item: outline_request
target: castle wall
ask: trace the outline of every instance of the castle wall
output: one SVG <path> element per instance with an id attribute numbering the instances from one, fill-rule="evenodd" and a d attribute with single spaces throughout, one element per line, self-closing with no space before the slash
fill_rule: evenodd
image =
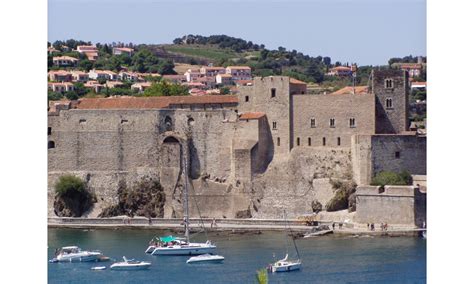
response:
<path id="1" fill-rule="evenodd" d="M 420 212 L 427 209 L 425 204 L 425 207 L 420 206 L 423 202 L 418 189 L 412 186 L 386 186 L 384 191 L 376 186 L 359 186 L 356 191 L 356 212 L 355 221 L 359 223 L 373 223 L 377 225 L 383 222 L 392 225 L 406 225 L 411 226 L 420 225 L 426 218 L 426 216 L 421 216 Z"/>
<path id="2" fill-rule="evenodd" d="M 351 147 L 351 136 L 355 134 L 375 134 L 375 115 L 374 96 L 371 94 L 357 95 L 347 94 L 349 95 L 293 95 L 293 112 L 298 115 L 294 115 L 294 140 L 293 145 L 298 148 L 298 137 L 300 141 L 300 146 L 316 147 L 320 146 L 335 147 Z M 351 128 L 349 120 L 352 118 L 355 119 L 355 126 Z M 335 119 L 335 127 L 330 127 L 330 119 Z M 314 128 L 311 124 L 311 119 L 315 120 Z M 322 145 L 324 137 L 326 145 Z M 311 140 L 311 145 L 309 145 L 309 137 Z M 338 137 L 340 140 L 340 145 L 338 145 Z"/>
<path id="3" fill-rule="evenodd" d="M 390 70 L 378 70 L 372 72 L 373 81 L 372 82 L 372 89 L 376 96 L 376 133 L 381 134 L 390 134 L 401 133 L 408 130 L 408 91 L 409 89 L 408 76 L 406 72 L 401 70 L 388 69 Z M 391 80 L 392 82 L 391 87 L 386 87 L 386 80 Z M 387 100 L 391 100 L 390 106 L 387 106 Z"/>
<path id="4" fill-rule="evenodd" d="M 361 185 L 366 185 L 370 184 L 372 177 L 382 171 L 387 171 L 400 172 L 406 169 L 410 174 L 419 175 L 426 175 L 426 137 L 421 137 L 414 135 L 357 135 L 353 137 L 353 144 L 351 148 L 353 165 L 353 174 L 356 182 Z"/>
<path id="5" fill-rule="evenodd" d="M 291 148 L 290 131 L 290 88 L 289 77 L 279 76 L 272 76 L 268 77 L 254 77 L 253 86 L 247 86 L 239 87 L 239 112 L 256 111 L 265 113 L 270 127 L 275 153 L 276 155 L 288 153 Z M 274 97 L 272 97 L 272 89 L 274 89 Z M 280 146 L 278 146 L 277 140 L 280 140 Z M 250 99 L 246 103 L 246 96 Z M 273 123 L 276 123 L 276 127 L 273 127 Z"/>
<path id="6" fill-rule="evenodd" d="M 161 143 L 169 134 L 184 138 L 185 143 L 189 150 L 190 162 L 190 177 L 196 179 L 206 174 L 211 179 L 228 180 L 231 175 L 231 144 L 237 118 L 235 112 L 230 110 L 103 110 L 83 110 L 73 109 L 49 116 L 48 126 L 52 129 L 48 139 L 55 142 L 55 148 L 48 149 L 49 195 L 50 209 L 54 198 L 54 184 L 59 176 L 66 173 L 73 173 L 88 181 L 91 190 L 95 192 L 99 201 L 93 214 L 97 215 L 101 208 L 115 203 L 119 180 L 124 180 L 129 186 L 144 176 L 161 177 L 167 194 L 173 195 L 176 185 L 183 182 L 178 180 L 180 169 L 177 143 Z M 168 205 L 168 213 L 172 212 Z"/>

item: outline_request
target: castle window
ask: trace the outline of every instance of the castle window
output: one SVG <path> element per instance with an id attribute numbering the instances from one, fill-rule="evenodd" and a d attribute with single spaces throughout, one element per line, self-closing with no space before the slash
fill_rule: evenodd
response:
<path id="1" fill-rule="evenodd" d="M 355 122 L 355 118 L 350 118 L 349 121 L 350 128 L 355 128 L 356 126 Z"/>
<path id="2" fill-rule="evenodd" d="M 323 137 L 322 142 L 323 146 L 326 146 L 326 139 L 327 138 Z"/>
<path id="3" fill-rule="evenodd" d="M 312 138 L 308 137 L 308 146 L 311 146 L 311 139 Z"/>
<path id="4" fill-rule="evenodd" d="M 341 139 L 339 136 L 337 139 L 337 145 L 340 146 L 341 144 Z"/>
<path id="5" fill-rule="evenodd" d="M 271 90 L 271 96 L 272 98 L 276 97 L 276 90 L 277 89 L 273 88 Z"/>
<path id="6" fill-rule="evenodd" d="M 86 122 L 86 119 L 80 119 L 79 122 L 81 124 Z"/>
<path id="7" fill-rule="evenodd" d="M 300 146 L 300 138 L 298 136 L 297 141 L 297 146 Z"/>
<path id="8" fill-rule="evenodd" d="M 395 158 L 398 159 L 400 158 L 400 151 L 396 151 L 395 154 Z"/>
<path id="9" fill-rule="evenodd" d="M 391 98 L 387 98 L 386 101 L 386 108 L 389 109 L 393 108 L 392 101 L 392 99 Z"/>
<path id="10" fill-rule="evenodd" d="M 385 82 L 385 88 L 389 89 L 393 88 L 393 80 L 391 79 L 386 79 Z"/>
<path id="11" fill-rule="evenodd" d="M 277 137 L 277 146 L 280 146 L 280 137 Z"/>
<path id="12" fill-rule="evenodd" d="M 245 102 L 249 102 L 249 96 L 245 96 Z"/>
<path id="13" fill-rule="evenodd" d="M 335 120 L 336 119 L 332 118 L 330 120 L 330 126 L 331 128 L 335 128 Z"/>
<path id="14" fill-rule="evenodd" d="M 128 123 L 128 120 L 124 119 L 122 119 L 121 122 L 121 124 Z"/>
<path id="15" fill-rule="evenodd" d="M 275 130 L 277 129 L 277 122 L 272 122 L 272 129 Z"/>
<path id="16" fill-rule="evenodd" d="M 48 127 L 48 130 L 47 135 L 51 135 L 51 127 Z"/>
<path id="17" fill-rule="evenodd" d="M 315 118 L 311 118 L 310 122 L 311 126 L 311 128 L 315 128 L 316 127 L 315 122 Z"/>
<path id="18" fill-rule="evenodd" d="M 48 141 L 48 149 L 56 148 L 55 147 L 55 142 L 53 141 Z"/>

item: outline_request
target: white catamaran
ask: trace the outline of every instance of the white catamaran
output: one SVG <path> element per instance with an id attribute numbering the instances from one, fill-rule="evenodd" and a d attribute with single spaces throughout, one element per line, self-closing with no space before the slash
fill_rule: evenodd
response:
<path id="1" fill-rule="evenodd" d="M 301 268 L 301 260 L 297 246 L 295 240 L 293 236 L 291 237 L 297 254 L 297 259 L 295 260 L 288 260 L 288 236 L 286 236 L 286 255 L 284 259 L 279 260 L 272 264 L 268 265 L 268 270 L 272 272 L 287 272 L 291 271 L 298 270 Z M 292 233 L 290 228 L 288 224 L 286 223 L 288 230 L 290 234 Z M 286 211 L 285 213 L 285 222 L 286 220 Z"/>
<path id="2" fill-rule="evenodd" d="M 185 197 L 184 202 L 184 216 L 185 238 L 177 238 L 172 236 L 164 237 L 157 238 L 157 241 L 150 244 L 150 245 L 145 252 L 154 255 L 194 255 L 209 254 L 213 252 L 216 248 L 209 240 L 204 243 L 191 243 L 189 235 L 189 219 L 188 196 L 188 186 L 187 163 L 185 158 L 183 174 L 184 176 L 184 193 Z"/>

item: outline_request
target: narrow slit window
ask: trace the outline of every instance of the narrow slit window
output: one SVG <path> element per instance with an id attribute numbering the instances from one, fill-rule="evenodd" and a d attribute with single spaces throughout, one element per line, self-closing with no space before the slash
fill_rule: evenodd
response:
<path id="1" fill-rule="evenodd" d="M 349 120 L 349 124 L 350 128 L 355 128 L 356 127 L 355 118 L 350 118 Z"/>
<path id="2" fill-rule="evenodd" d="M 277 146 L 280 146 L 280 137 L 277 137 Z"/>
<path id="3" fill-rule="evenodd" d="M 245 102 L 249 102 L 249 96 L 245 96 Z"/>
<path id="4" fill-rule="evenodd" d="M 393 108 L 392 98 L 391 100 L 391 98 L 387 98 L 386 101 L 386 108 L 390 109 Z"/>
<path id="5" fill-rule="evenodd" d="M 277 89 L 273 88 L 271 90 L 271 98 L 277 97 L 276 96 L 276 90 Z"/>
<path id="6" fill-rule="evenodd" d="M 298 136 L 297 141 L 297 146 L 300 146 L 300 138 Z"/>
<path id="7" fill-rule="evenodd" d="M 393 88 L 393 80 L 391 79 L 386 79 L 385 82 L 385 88 L 389 89 Z"/>
<path id="8" fill-rule="evenodd" d="M 311 128 L 315 128 L 316 126 L 315 122 L 315 118 L 311 118 L 310 122 Z"/>
<path id="9" fill-rule="evenodd" d="M 341 139 L 339 136 L 337 139 L 337 145 L 340 146 L 341 144 Z"/>
<path id="10" fill-rule="evenodd" d="M 311 139 L 312 138 L 308 137 L 308 146 L 311 146 Z"/>
<path id="11" fill-rule="evenodd" d="M 395 153 L 395 157 L 396 159 L 400 159 L 400 151 L 396 151 Z"/>
<path id="12" fill-rule="evenodd" d="M 332 118 L 330 120 L 330 126 L 331 128 L 335 128 L 335 120 L 336 119 Z"/>
<path id="13" fill-rule="evenodd" d="M 51 135 L 51 131 L 52 133 L 51 129 L 52 131 L 51 127 L 48 127 L 48 131 L 47 134 L 50 135 Z"/>
<path id="14" fill-rule="evenodd" d="M 324 136 L 322 139 L 322 145 L 325 146 L 326 146 L 326 139 Z"/>
<path id="15" fill-rule="evenodd" d="M 277 122 L 272 122 L 272 129 L 275 130 L 277 129 Z"/>

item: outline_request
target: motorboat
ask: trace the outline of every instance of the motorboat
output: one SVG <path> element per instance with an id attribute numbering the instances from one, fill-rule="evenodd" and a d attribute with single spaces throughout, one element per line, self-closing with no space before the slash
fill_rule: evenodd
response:
<path id="1" fill-rule="evenodd" d="M 183 170 L 184 180 L 184 218 L 183 223 L 185 231 L 185 235 L 184 238 L 179 238 L 171 236 L 157 238 L 149 243 L 149 246 L 145 252 L 153 255 L 192 255 L 211 254 L 217 247 L 208 240 L 204 243 L 190 242 L 189 229 L 189 203 L 187 167 L 186 159 L 184 156 L 184 166 Z"/>
<path id="2" fill-rule="evenodd" d="M 106 266 L 95 266 L 97 267 L 92 267 L 91 270 L 99 270 L 97 271 L 101 270 L 105 270 L 106 268 Z"/>
<path id="3" fill-rule="evenodd" d="M 151 262 L 137 261 L 133 259 L 127 259 L 124 255 L 123 258 L 124 262 L 116 262 L 109 267 L 113 270 L 142 270 L 147 269 L 151 266 Z"/>
<path id="4" fill-rule="evenodd" d="M 219 255 L 206 254 L 202 254 L 202 255 L 195 256 L 190 258 L 185 262 L 188 263 L 206 262 L 222 262 L 224 259 L 224 257 Z"/>
<path id="5" fill-rule="evenodd" d="M 84 262 L 99 261 L 103 256 L 100 251 L 89 251 L 83 250 L 77 246 L 67 246 L 60 249 L 56 251 L 55 257 L 49 262 Z"/>
<path id="6" fill-rule="evenodd" d="M 301 261 L 300 259 L 294 260 L 288 260 L 288 254 L 286 254 L 285 258 L 278 261 L 270 265 L 269 270 L 271 270 L 271 272 L 286 272 L 290 271 L 299 270 L 301 267 Z"/>

